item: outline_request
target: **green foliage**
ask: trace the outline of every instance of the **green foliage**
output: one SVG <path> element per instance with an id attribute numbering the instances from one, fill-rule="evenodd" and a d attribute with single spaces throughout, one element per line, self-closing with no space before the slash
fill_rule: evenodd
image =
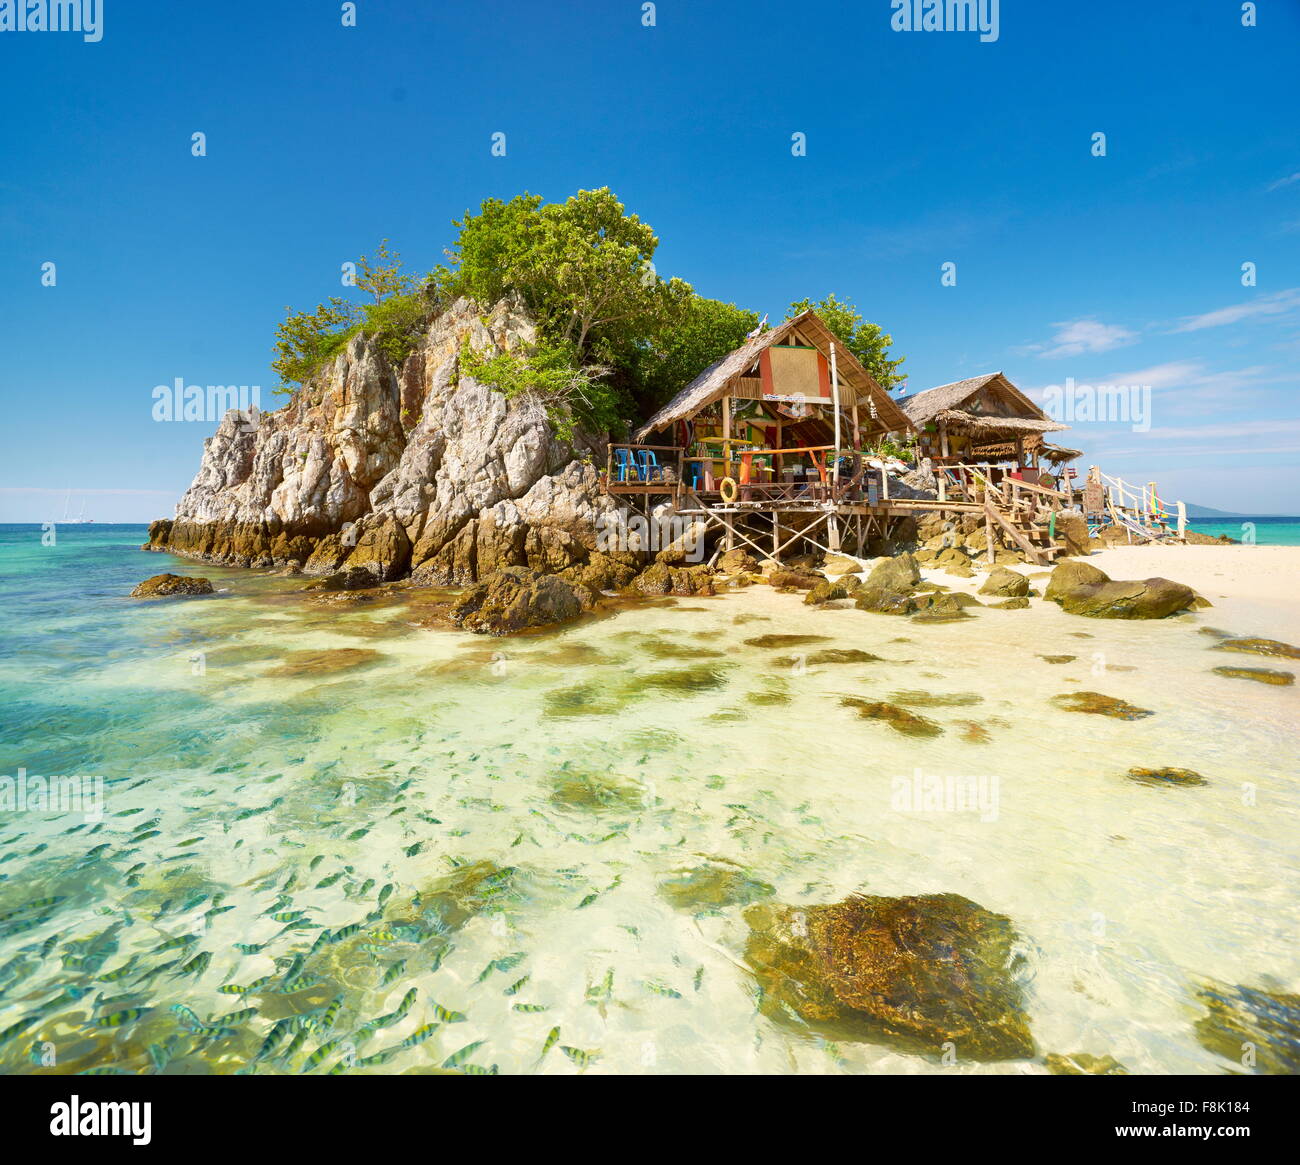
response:
<path id="1" fill-rule="evenodd" d="M 312 312 L 294 312 L 286 306 L 287 318 L 277 328 L 274 350 L 276 355 L 271 367 L 281 380 L 276 393 L 292 393 L 294 385 L 300 385 L 339 349 L 339 338 L 358 320 L 359 308 L 338 297 L 331 297 L 328 303 L 320 305 Z"/>
<path id="2" fill-rule="evenodd" d="M 790 319 L 810 309 L 814 310 L 855 356 L 883 389 L 887 390 L 906 381 L 906 375 L 896 372 L 905 358 L 889 359 L 892 338 L 877 325 L 866 321 L 851 302 L 839 302 L 832 293 L 817 303 L 805 299 L 791 304 L 786 318 Z"/>
<path id="3" fill-rule="evenodd" d="M 417 279 L 401 274 L 402 260 L 388 249 L 386 239 L 380 243 L 373 260 L 362 255 L 355 285 L 373 297 L 375 302 L 358 305 L 335 296 L 312 312 L 293 312 L 287 307 L 288 317 L 278 328 L 272 369 L 281 380 L 275 392 L 289 395 L 346 347 L 351 338 L 363 332 L 371 338 L 393 367 L 400 367 L 419 340 L 434 307 L 426 291 L 417 289 Z"/>
<path id="4" fill-rule="evenodd" d="M 615 353 L 615 361 L 626 375 L 629 389 L 642 413 L 652 412 L 709 366 L 740 345 L 758 323 L 757 314 L 724 302 L 701 297 L 684 281 L 673 279 L 663 286 L 655 324 L 648 334 Z"/>
<path id="5" fill-rule="evenodd" d="M 412 277 L 401 274 L 403 263 L 399 255 L 388 250 L 388 240 L 383 238 L 376 251 L 374 261 L 363 255 L 358 262 L 359 271 L 355 281 L 357 287 L 373 296 L 377 305 L 390 297 L 407 295 L 415 288 L 416 282 Z"/>
<path id="6" fill-rule="evenodd" d="M 450 295 L 464 295 L 488 305 L 510 292 L 519 294 L 550 339 L 574 344 L 583 357 L 604 355 L 642 335 L 653 323 L 664 288 L 651 263 L 658 241 L 650 227 L 633 214 L 629 215 L 608 188 L 580 192 L 563 203 L 544 204 L 539 196 L 523 194 L 506 203 L 494 198 L 484 201 L 477 215 L 468 212 L 456 225 L 462 230 L 452 255 L 453 268 L 442 268 L 435 274 L 440 286 Z"/>
<path id="7" fill-rule="evenodd" d="M 552 424 L 562 439 L 572 441 L 578 424 L 592 432 L 604 431 L 619 422 L 626 410 L 626 404 L 609 385 L 601 382 L 607 368 L 580 364 L 574 344 L 542 340 L 528 352 L 502 353 L 488 357 L 477 352 L 467 343 L 462 346 L 459 366 L 462 373 L 500 391 L 509 399 L 531 396 L 543 405 Z"/>

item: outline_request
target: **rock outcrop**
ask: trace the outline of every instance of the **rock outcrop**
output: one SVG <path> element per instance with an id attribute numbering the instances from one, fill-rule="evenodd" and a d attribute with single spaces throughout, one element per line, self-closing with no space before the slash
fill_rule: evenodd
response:
<path id="1" fill-rule="evenodd" d="M 585 585 L 521 567 L 505 567 L 471 587 L 452 606 L 449 613 L 452 622 L 470 631 L 495 635 L 514 634 L 525 630 L 568 622 L 593 609 L 597 598 Z"/>
<path id="2" fill-rule="evenodd" d="M 1061 563 L 1053 571 L 1045 593 L 1046 599 L 1056 602 L 1067 612 L 1090 617 L 1129 619 L 1160 619 L 1196 606 L 1197 596 L 1189 587 L 1163 578 L 1151 578 L 1140 581 L 1112 581 L 1105 573 L 1087 563 L 1073 560 Z"/>
<path id="3" fill-rule="evenodd" d="M 288 568 L 324 576 L 359 567 L 381 582 L 408 576 L 417 584 L 466 585 L 508 566 L 551 572 L 584 567 L 599 547 L 599 531 L 617 510 L 601 489 L 595 466 L 604 457 L 596 439 L 560 440 L 541 403 L 529 396 L 510 398 L 458 371 L 462 344 L 488 355 L 518 351 L 535 342 L 535 327 L 516 304 L 505 300 L 487 313 L 463 299 L 432 320 L 423 339 L 398 370 L 391 367 L 371 340 L 359 335 L 282 409 L 255 416 L 231 410 L 205 444 L 201 467 L 172 519 L 153 523 L 147 548 L 238 566 Z"/>
<path id="4" fill-rule="evenodd" d="M 188 595 L 204 595 L 214 593 L 214 588 L 208 578 L 184 576 L 168 573 L 163 573 L 142 581 L 131 592 L 132 598 L 146 598 Z"/>

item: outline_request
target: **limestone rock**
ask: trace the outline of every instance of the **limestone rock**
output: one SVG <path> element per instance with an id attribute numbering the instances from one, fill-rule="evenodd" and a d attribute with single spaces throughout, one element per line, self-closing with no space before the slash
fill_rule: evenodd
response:
<path id="1" fill-rule="evenodd" d="M 1162 578 L 1126 582 L 1110 580 L 1103 572 L 1087 563 L 1071 560 L 1059 564 L 1053 571 L 1044 598 L 1058 603 L 1065 611 L 1082 616 L 1129 619 L 1159 619 L 1185 610 L 1193 605 L 1196 597 L 1190 587 Z"/>
<path id="2" fill-rule="evenodd" d="M 1030 591 L 1028 579 L 1024 575 L 1003 567 L 994 567 L 980 588 L 979 593 L 1009 598 L 1018 597 L 1027 597 Z"/>
<path id="3" fill-rule="evenodd" d="M 630 589 L 646 596 L 710 596 L 717 593 L 714 583 L 714 572 L 706 565 L 687 567 L 674 567 L 657 561 L 631 581 Z"/>
<path id="4" fill-rule="evenodd" d="M 570 622 L 595 607 L 597 597 L 587 588 L 552 575 L 544 575 L 523 567 L 506 567 L 471 588 L 454 603 L 450 611 L 452 621 L 466 630 L 493 635 L 512 634 L 532 628 Z"/>
<path id="5" fill-rule="evenodd" d="M 204 595 L 214 593 L 214 588 L 208 578 L 183 576 L 170 573 L 163 573 L 146 579 L 136 586 L 131 593 L 132 598 L 145 598 L 190 595 Z"/>
<path id="6" fill-rule="evenodd" d="M 199 471 L 172 519 L 152 524 L 148 548 L 241 566 L 271 566 L 327 576 L 346 566 L 366 568 L 381 582 L 411 574 L 416 583 L 463 586 L 509 565 L 552 572 L 586 564 L 608 527 L 617 524 L 618 507 L 604 492 L 593 463 L 603 462 L 603 447 L 580 435 L 571 443 L 559 439 L 541 403 L 525 393 L 511 399 L 459 372 L 458 354 L 465 343 L 488 355 L 515 351 L 536 341 L 536 329 L 517 303 L 506 299 L 489 310 L 462 299 L 428 322 L 427 332 L 400 369 L 391 368 L 373 341 L 360 333 L 282 408 L 262 415 L 230 410 L 207 441 Z"/>

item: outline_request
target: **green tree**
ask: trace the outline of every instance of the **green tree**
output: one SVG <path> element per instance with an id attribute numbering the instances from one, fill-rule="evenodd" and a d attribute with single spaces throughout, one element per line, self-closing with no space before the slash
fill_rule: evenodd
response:
<path id="1" fill-rule="evenodd" d="M 721 301 L 699 296 L 688 283 L 674 278 L 662 286 L 653 328 L 615 355 L 616 362 L 625 371 L 630 392 L 643 415 L 651 413 L 713 363 L 741 345 L 747 334 L 757 326 L 757 314 Z"/>
<path id="2" fill-rule="evenodd" d="M 553 340 L 572 343 L 582 359 L 615 349 L 643 332 L 654 320 L 663 287 L 651 264 L 658 242 L 651 228 L 626 210 L 608 188 L 581 192 L 562 203 L 544 204 L 539 196 L 523 194 L 506 203 L 494 198 L 483 202 L 478 215 L 468 212 L 456 225 L 462 230 L 452 254 L 453 267 L 440 269 L 439 282 L 447 291 L 491 304 L 510 291 L 519 294 Z"/>
<path id="3" fill-rule="evenodd" d="M 315 373 L 322 363 L 338 350 L 338 338 L 356 323 L 360 315 L 357 306 L 338 297 L 331 297 L 327 303 L 320 305 L 312 312 L 294 312 L 286 306 L 287 318 L 277 327 L 272 368 L 280 379 L 276 393 L 288 394 Z"/>
<path id="4" fill-rule="evenodd" d="M 389 240 L 384 238 L 377 248 L 373 261 L 365 255 L 361 256 L 358 265 L 360 270 L 356 277 L 356 286 L 374 297 L 376 306 L 389 297 L 408 294 L 414 289 L 416 282 L 412 277 L 402 274 L 403 262 L 397 252 L 390 252 L 387 245 Z"/>
<path id="5" fill-rule="evenodd" d="M 866 321 L 852 303 L 838 301 L 832 293 L 817 303 L 805 299 L 791 304 L 786 318 L 790 319 L 810 309 L 816 313 L 864 366 L 881 387 L 887 390 L 906 381 L 906 375 L 896 372 L 906 358 L 890 359 L 889 354 L 893 339 L 877 325 Z"/>

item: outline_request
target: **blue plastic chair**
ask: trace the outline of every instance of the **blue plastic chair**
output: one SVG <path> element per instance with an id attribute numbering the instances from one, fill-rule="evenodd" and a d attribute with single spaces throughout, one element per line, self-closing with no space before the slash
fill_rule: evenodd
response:
<path id="1" fill-rule="evenodd" d="M 655 479 L 660 473 L 655 453 L 648 450 L 637 450 L 636 455 L 638 469 L 643 481 L 649 482 Z"/>
<path id="2" fill-rule="evenodd" d="M 624 482 L 637 479 L 638 473 L 637 468 L 633 460 L 631 451 L 622 448 L 614 450 L 615 454 L 617 477 L 618 482 Z"/>

